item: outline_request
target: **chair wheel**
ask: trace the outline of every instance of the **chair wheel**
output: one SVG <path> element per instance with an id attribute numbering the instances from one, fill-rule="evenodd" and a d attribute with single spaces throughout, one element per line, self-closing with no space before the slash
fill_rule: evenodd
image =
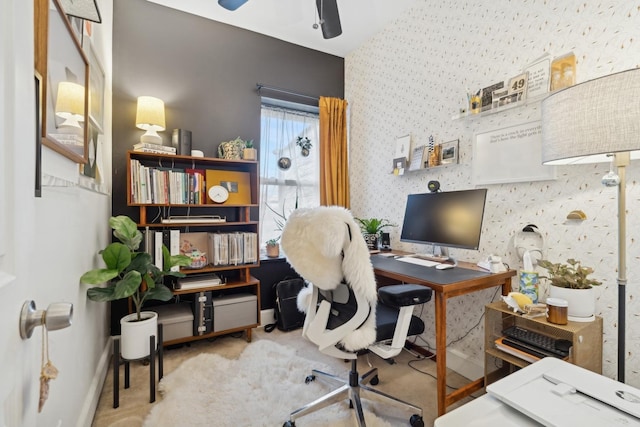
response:
<path id="1" fill-rule="evenodd" d="M 309 383 L 314 381 L 316 379 L 315 375 L 310 375 L 305 378 L 305 384 L 309 384 Z"/>
<path id="2" fill-rule="evenodd" d="M 370 383 L 370 384 L 374 386 L 379 384 L 379 379 L 378 374 L 371 378 Z"/>
<path id="3" fill-rule="evenodd" d="M 411 426 L 414 427 L 424 427 L 424 422 L 422 416 L 420 416 L 416 414 L 412 415 L 409 421 Z"/>
<path id="4" fill-rule="evenodd" d="M 283 425 L 283 427 L 295 427 L 295 422 L 293 421 L 286 421 Z"/>

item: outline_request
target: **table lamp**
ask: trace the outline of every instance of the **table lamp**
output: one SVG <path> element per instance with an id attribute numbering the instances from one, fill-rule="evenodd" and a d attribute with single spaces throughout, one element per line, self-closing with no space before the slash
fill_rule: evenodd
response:
<path id="1" fill-rule="evenodd" d="M 55 114 L 66 120 L 58 126 L 61 127 L 67 127 L 82 128 L 79 122 L 84 121 L 85 105 L 84 99 L 85 91 L 83 86 L 75 83 L 63 81 L 58 84 L 56 104 L 55 105 Z"/>
<path id="2" fill-rule="evenodd" d="M 157 131 L 165 131 L 165 119 L 164 102 L 158 98 L 147 96 L 139 96 L 137 102 L 136 126 L 141 129 L 147 132 L 140 137 L 140 143 L 145 143 L 162 144 L 162 140 Z"/>
<path id="3" fill-rule="evenodd" d="M 618 358 L 617 377 L 620 382 L 625 381 L 625 354 L 626 258 L 626 182 L 625 169 L 631 159 L 640 159 L 640 69 L 632 69 L 592 80 L 564 89 L 551 95 L 542 102 L 542 162 L 546 165 L 565 165 L 610 162 L 617 167 L 617 176 L 612 169 L 603 177 L 602 183 L 607 186 L 618 186 Z"/>

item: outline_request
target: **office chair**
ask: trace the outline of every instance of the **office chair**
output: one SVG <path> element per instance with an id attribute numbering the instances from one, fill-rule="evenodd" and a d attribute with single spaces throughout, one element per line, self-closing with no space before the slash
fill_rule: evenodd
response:
<path id="1" fill-rule="evenodd" d="M 301 291 L 297 299 L 298 308 L 306 314 L 302 335 L 317 345 L 321 352 L 337 358 L 351 360 L 351 369 L 347 380 L 314 369 L 306 382 L 312 381 L 317 377 L 342 386 L 330 393 L 292 412 L 283 427 L 294 427 L 296 419 L 348 398 L 351 407 L 355 409 L 359 427 L 366 426 L 361 400 L 361 396 L 370 400 L 398 405 L 412 413 L 408 422 L 414 427 L 423 427 L 422 409 L 372 388 L 367 384 L 376 385 L 379 381 L 376 367 L 360 377 L 357 368 L 357 358 L 360 353 L 370 351 L 385 359 L 390 359 L 400 353 L 408 335 L 416 335 L 424 332 L 424 323 L 412 314 L 414 305 L 425 303 L 431 299 L 432 289 L 418 285 L 398 285 L 382 287 L 378 292 L 368 249 L 358 226 L 350 212 L 342 207 L 332 206 L 323 206 L 311 209 L 297 209 L 291 214 L 284 227 L 281 239 L 281 245 L 291 266 L 308 282 L 308 286 Z"/>

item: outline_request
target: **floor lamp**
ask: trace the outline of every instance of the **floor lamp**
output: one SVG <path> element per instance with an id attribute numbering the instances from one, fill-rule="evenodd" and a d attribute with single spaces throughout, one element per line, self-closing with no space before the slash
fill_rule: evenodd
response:
<path id="1" fill-rule="evenodd" d="M 543 165 L 559 165 L 582 164 L 612 161 L 617 168 L 617 176 L 611 171 L 603 177 L 602 181 L 605 186 L 618 186 L 618 366 L 617 377 L 620 382 L 625 382 L 625 352 L 626 260 L 626 184 L 625 169 L 631 159 L 640 159 L 640 69 L 633 69 L 592 80 L 567 88 L 551 95 L 542 102 L 542 155 Z"/>

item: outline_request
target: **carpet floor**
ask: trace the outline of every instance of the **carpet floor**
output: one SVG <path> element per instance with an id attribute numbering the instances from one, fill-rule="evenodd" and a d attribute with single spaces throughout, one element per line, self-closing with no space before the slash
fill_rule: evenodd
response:
<path id="1" fill-rule="evenodd" d="M 333 388 L 317 381 L 308 385 L 304 383 L 307 368 L 311 366 L 345 378 L 351 364 L 321 354 L 313 344 L 301 337 L 300 331 L 266 333 L 261 329 L 255 329 L 253 335 L 253 342 L 260 345 L 257 341 L 268 340 L 279 345 L 273 347 L 278 354 L 289 355 L 290 359 L 298 362 L 279 373 L 269 368 L 271 363 L 269 357 L 264 359 L 264 369 L 255 371 L 254 377 L 263 372 L 283 376 L 285 371 L 291 371 L 290 383 L 295 384 L 295 376 L 299 375 L 300 393 L 284 392 L 294 388 L 281 382 L 280 389 L 273 384 L 272 377 L 264 378 L 258 377 L 255 382 L 238 378 L 238 385 L 247 384 L 244 401 L 235 402 L 233 411 L 244 416 L 238 416 L 235 424 L 217 423 L 212 401 L 198 400 L 199 404 L 191 405 L 171 402 L 179 396 L 171 396 L 176 384 L 181 384 L 181 389 L 190 388 L 182 379 L 187 371 L 191 371 L 200 358 L 212 356 L 214 361 L 223 364 L 227 374 L 223 382 L 228 386 L 239 375 L 234 375 L 235 364 L 249 346 L 244 337 L 225 336 L 212 340 L 199 341 L 173 349 L 164 349 L 164 380 L 157 388 L 163 392 L 158 394 L 155 403 L 149 403 L 149 367 L 136 362 L 131 364 L 131 388 L 124 390 L 124 368 L 120 373 L 120 408 L 113 409 L 113 374 L 110 367 L 91 427 L 169 427 L 187 425 L 281 426 L 288 418 L 287 413 L 295 409 L 324 394 Z M 425 425 L 430 426 L 436 417 L 435 363 L 428 359 L 419 359 L 408 352 L 404 352 L 395 358 L 395 364 L 390 364 L 374 355 L 360 357 L 358 363 L 360 375 L 370 369 L 368 363 L 378 368 L 380 382 L 375 388 L 423 408 Z M 372 402 L 370 407 L 365 399 L 366 416 L 372 417 L 371 426 L 409 426 L 407 415 L 394 408 L 378 408 L 379 404 Z M 355 425 L 347 405 L 339 404 L 324 414 L 335 416 L 333 423 L 319 422 L 327 418 L 309 416 L 300 418 L 297 422 L 298 426 L 323 425 Z M 467 380 L 451 371 L 447 378 L 449 387 L 457 387 L 465 384 Z M 244 415 L 259 412 L 258 417 L 262 422 L 247 421 Z M 278 397 L 274 400 L 257 398 L 258 394 Z M 200 419 L 209 420 L 209 424 L 197 424 Z M 203 376 L 207 378 L 207 370 L 203 367 Z M 450 408 L 466 402 L 468 397 Z M 283 407 L 279 410 L 274 402 L 278 402 Z M 246 352 L 245 358 L 256 357 Z M 217 386 L 212 382 L 207 389 Z"/>

